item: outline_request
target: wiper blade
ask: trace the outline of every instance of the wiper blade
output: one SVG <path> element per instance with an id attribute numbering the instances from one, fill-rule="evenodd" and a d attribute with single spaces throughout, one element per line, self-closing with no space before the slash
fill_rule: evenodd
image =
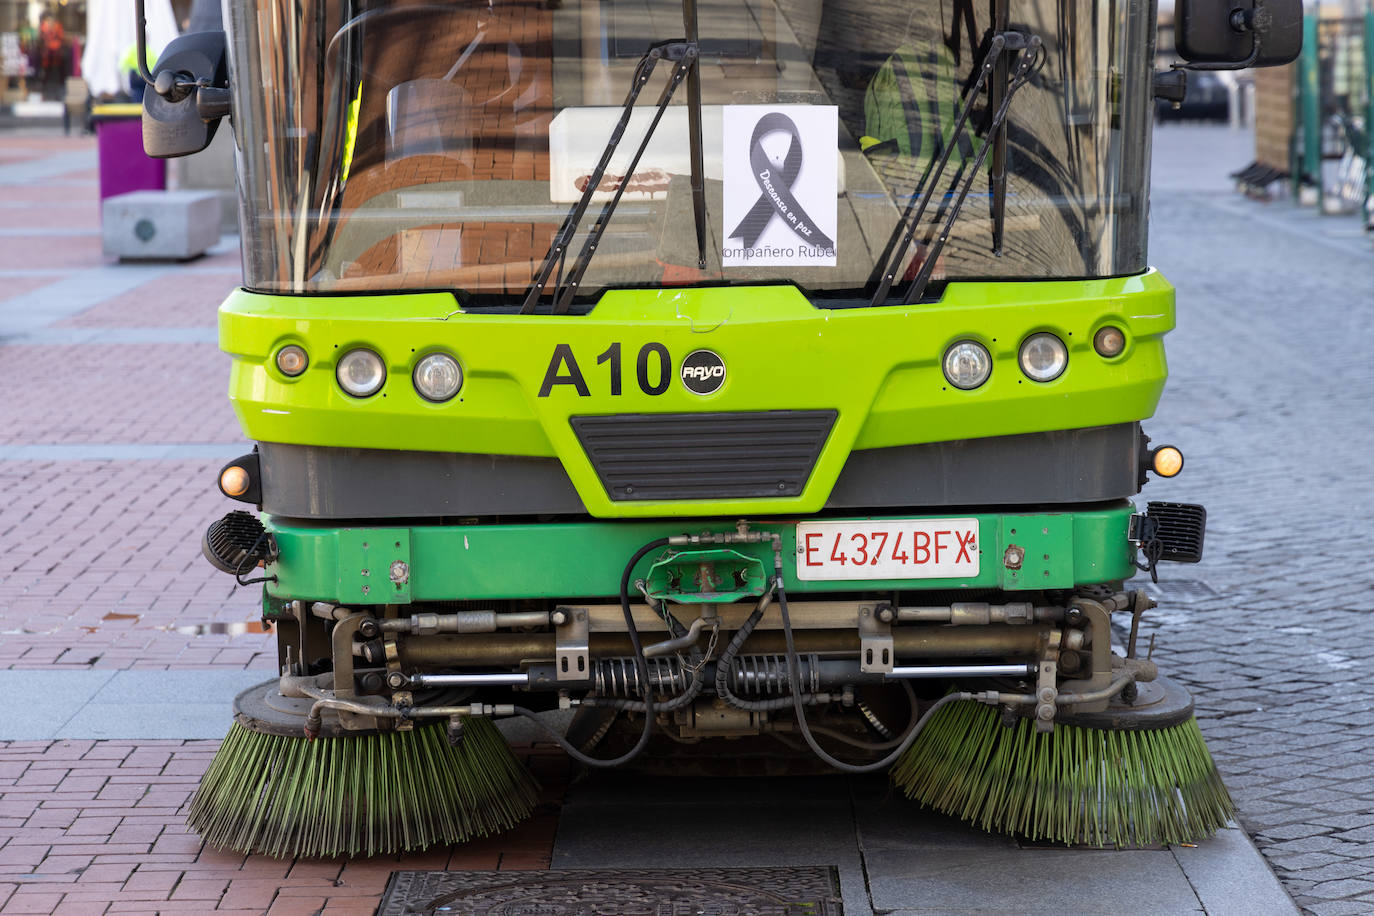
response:
<path id="1" fill-rule="evenodd" d="M 568 213 L 526 295 L 520 310 L 521 314 L 532 314 L 556 268 L 560 275 L 554 289 L 553 314 L 566 312 L 611 216 L 666 110 L 674 91 L 694 66 L 698 55 L 697 44 L 686 39 L 653 44 L 638 63 L 618 121 L 579 199 Z M 565 280 L 562 271 L 568 249 L 594 194 L 598 191 L 607 169 L 632 116 L 636 100 L 658 62 L 663 59 L 676 61 L 676 66 L 658 99 L 655 114 L 611 199 L 603 205 L 602 211 Z"/>
<path id="2" fill-rule="evenodd" d="M 985 142 L 976 157 L 972 168 L 966 176 L 937 239 L 928 247 L 920 269 L 909 285 L 902 300 L 905 305 L 917 301 L 926 289 L 938 258 L 950 234 L 975 179 L 994 143 Z M 1040 37 L 1032 35 L 1028 38 L 1018 33 L 1001 33 L 1022 39 L 1024 44 L 1017 59 L 1017 65 L 1005 93 L 989 127 L 988 136 L 989 140 L 995 137 L 1005 124 L 1010 102 L 1018 90 L 1028 82 L 1041 47 Z M 1015 46 L 1008 40 L 1008 49 L 1015 50 Z"/>
<path id="3" fill-rule="evenodd" d="M 916 300 L 924 291 L 939 253 L 992 144 L 991 140 L 1005 121 L 1008 105 L 1017 88 L 1024 83 L 1040 48 L 1040 38 L 1006 30 L 992 36 L 976 79 L 960 106 L 951 134 L 934 166 L 923 173 L 896 227 L 902 238 L 894 247 L 890 240 L 880 262 L 885 265 L 880 282 L 870 302 L 873 307 L 885 301 L 906 260 L 908 251 L 924 219 L 927 207 L 934 195 L 931 191 L 942 184 L 950 158 L 968 132 L 968 120 L 974 105 L 989 77 L 997 67 L 1005 51 L 1020 50 L 1017 72 L 1002 98 L 987 134 L 989 141 L 982 145 L 971 168 L 966 170 L 962 162 L 943 198 L 959 189 L 947 219 L 945 229 L 936 245 L 928 248 L 919 272 L 902 298 L 905 304 Z"/>
<path id="4" fill-rule="evenodd" d="M 905 262 L 906 253 L 922 220 L 932 195 L 927 192 L 940 185 L 950 158 L 967 131 L 967 122 L 975 102 L 1007 43 L 1006 35 L 1000 33 L 993 36 L 974 85 L 965 96 L 958 112 L 950 137 L 944 145 L 937 163 L 923 172 L 896 227 L 896 233 L 901 233 L 901 241 L 894 247 L 891 240 L 884 252 L 882 263 L 884 267 L 881 279 L 870 304 L 876 306 L 885 300 L 896 277 Z"/>
<path id="5" fill-rule="evenodd" d="M 690 158 L 690 180 L 698 259 L 698 269 L 704 271 L 707 267 L 705 250 L 706 238 L 706 207 L 704 181 L 704 158 L 702 140 L 702 112 L 700 59 L 699 53 L 692 59 L 692 65 L 687 77 L 688 115 Z M 683 0 L 684 28 L 687 42 L 699 52 L 698 35 L 698 22 L 696 0 Z"/>

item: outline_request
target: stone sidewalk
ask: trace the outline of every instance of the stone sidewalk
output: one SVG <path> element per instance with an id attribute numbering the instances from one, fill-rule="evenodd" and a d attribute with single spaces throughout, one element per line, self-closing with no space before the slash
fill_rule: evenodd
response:
<path id="1" fill-rule="evenodd" d="M 1241 807 L 1241 819 L 1304 908 L 1321 916 L 1374 911 L 1374 780 L 1369 779 L 1374 732 L 1367 692 L 1373 636 L 1357 622 L 1371 609 L 1371 578 L 1349 535 L 1370 506 L 1368 424 L 1374 378 L 1360 348 L 1368 322 L 1374 256 L 1283 204 L 1261 205 L 1234 197 L 1219 166 L 1243 147 L 1226 131 L 1178 127 L 1159 131 L 1152 258 L 1179 287 L 1180 327 L 1169 340 L 1173 379 L 1149 434 L 1181 445 L 1190 463 L 1179 481 L 1151 483 L 1145 498 L 1203 502 L 1211 510 L 1207 558 L 1201 566 L 1165 568 L 1152 626 L 1166 669 L 1197 687 L 1199 718 Z M 0 378 L 11 390 L 0 445 L 0 670 L 21 689 L 26 677 L 141 669 L 207 669 L 268 677 L 275 661 L 270 636 L 261 632 L 255 596 L 208 566 L 197 548 L 204 525 L 233 507 L 213 486 L 219 465 L 247 449 L 224 394 L 227 359 L 214 346 L 214 307 L 240 277 L 232 243 L 189 265 L 114 266 L 101 259 L 92 140 L 0 135 Z M 60 739 L 0 746 L 0 913 L 98 913 L 101 893 L 112 911 L 371 912 L 381 887 L 347 871 L 360 863 L 280 863 L 208 852 L 184 832 L 179 811 L 215 743 Z M 535 826 L 481 846 L 484 867 L 576 864 L 589 854 L 575 842 L 604 809 L 594 801 L 601 782 L 574 797 L 564 833 L 551 806 Z M 1196 852 L 1223 858 L 1189 874 L 1176 849 L 1169 874 L 1196 895 L 1193 911 L 1291 912 L 1286 896 L 1260 873 L 1241 871 L 1237 887 L 1200 887 L 1251 848 L 1236 830 Z M 924 855 L 905 846 L 862 862 L 861 884 L 897 879 L 896 865 Z M 612 842 L 618 824 L 632 837 L 628 816 L 604 820 L 606 855 L 643 856 L 648 846 Z M 558 799 L 567 764 L 529 747 Z M 379 869 L 448 865 L 447 852 L 377 864 Z M 698 807 L 662 822 L 664 836 L 711 813 Z M 1339 384 L 1320 370 L 1327 353 L 1339 356 Z M 836 810 L 861 811 L 838 780 Z M 1208 173 L 1189 167 L 1201 149 L 1212 149 Z M 1007 881 L 1025 881 L 1012 860 L 1003 850 Z M 914 887 L 938 876 L 904 871 Z M 861 831 L 833 838 L 860 848 Z M 1105 860 L 1129 872 L 1128 858 Z"/>

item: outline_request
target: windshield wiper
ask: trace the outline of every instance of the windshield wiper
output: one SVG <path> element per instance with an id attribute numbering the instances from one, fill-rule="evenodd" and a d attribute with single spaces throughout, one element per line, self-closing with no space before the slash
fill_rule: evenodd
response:
<path id="1" fill-rule="evenodd" d="M 552 312 L 559 315 L 566 312 L 613 213 L 633 175 L 678 86 L 695 67 L 699 54 L 696 42 L 688 40 L 677 40 L 653 44 L 638 63 L 619 118 L 596 166 L 589 178 L 581 196 L 568 214 L 553 241 L 541 267 L 526 295 L 520 310 L 521 314 L 532 314 L 556 268 L 560 277 L 554 286 Z M 655 113 L 610 200 L 606 202 L 565 279 L 561 273 L 568 249 L 593 196 L 599 189 L 607 169 L 632 116 L 636 100 L 658 62 L 664 59 L 675 61 L 676 65 L 657 101 Z M 699 178 L 700 143 L 699 121 L 692 162 L 694 187 Z M 703 246 L 705 232 L 699 227 Z"/>
<path id="2" fill-rule="evenodd" d="M 683 18 L 687 43 L 698 50 L 687 77 L 689 139 L 691 161 L 690 166 L 690 180 L 698 257 L 698 269 L 704 271 L 707 267 L 705 250 L 706 212 L 702 134 L 702 110 L 698 23 L 696 0 L 683 0 Z"/>
<path id="3" fill-rule="evenodd" d="M 940 185 L 951 155 L 968 129 L 967 122 L 973 106 L 984 84 L 1005 51 L 1019 51 L 1016 66 L 987 131 L 987 137 L 966 174 L 962 164 L 942 197 L 955 196 L 938 237 L 932 245 L 928 233 L 923 241 L 927 247 L 919 270 L 901 298 L 904 305 L 916 301 L 924 292 L 954 223 L 998 133 L 1005 122 L 1010 102 L 1018 89 L 1027 82 L 1041 46 L 1039 37 L 1008 31 L 995 34 L 991 40 L 977 79 L 961 106 L 952 133 L 935 167 L 929 171 L 929 190 L 925 187 L 927 175 L 923 175 L 897 226 L 906 229 L 886 265 L 880 282 L 869 304 L 876 307 L 885 301 L 898 274 L 906 262 L 906 255 L 923 220 L 927 206 L 935 194 L 929 192 Z"/>

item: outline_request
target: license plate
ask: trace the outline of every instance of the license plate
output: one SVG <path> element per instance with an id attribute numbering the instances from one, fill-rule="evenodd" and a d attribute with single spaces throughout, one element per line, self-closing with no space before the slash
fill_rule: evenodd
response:
<path id="1" fill-rule="evenodd" d="M 953 578 L 976 576 L 979 571 L 978 522 L 973 518 L 805 522 L 797 525 L 797 579 L 804 580 L 897 579 Z"/>

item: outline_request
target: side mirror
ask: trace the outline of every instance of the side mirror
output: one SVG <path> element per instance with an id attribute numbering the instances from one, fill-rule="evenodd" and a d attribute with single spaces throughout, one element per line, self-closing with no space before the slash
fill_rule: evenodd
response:
<path id="1" fill-rule="evenodd" d="M 1182 58 L 1194 65 L 1187 69 L 1239 69 L 1280 65 L 1294 60 L 1302 50 L 1302 0 L 1178 0 L 1176 11 L 1176 50 Z"/>
<path id="2" fill-rule="evenodd" d="M 172 41 L 163 52 L 152 72 L 153 83 L 144 94 L 142 127 L 144 148 L 147 155 L 156 158 L 168 158 L 188 155 L 205 149 L 213 138 L 220 120 L 230 109 L 226 55 L 226 36 L 222 30 L 184 34 Z"/>

